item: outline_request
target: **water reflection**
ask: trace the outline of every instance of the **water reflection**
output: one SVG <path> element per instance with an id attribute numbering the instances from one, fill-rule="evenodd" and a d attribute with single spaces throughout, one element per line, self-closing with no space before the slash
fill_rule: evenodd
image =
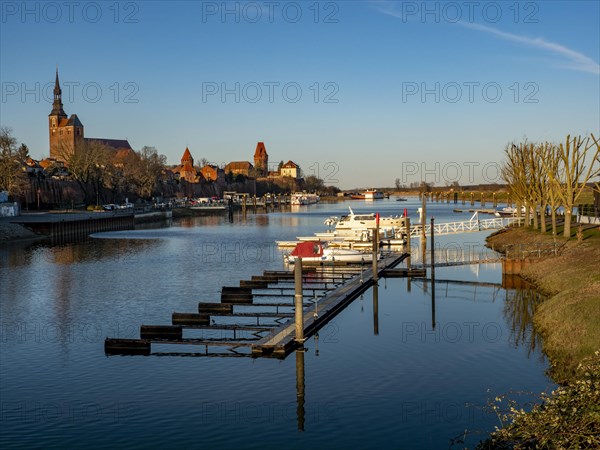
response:
<path id="1" fill-rule="evenodd" d="M 373 331 L 374 335 L 379 335 L 379 296 L 378 289 L 379 287 L 377 283 L 375 283 L 372 289 L 373 293 Z"/>
<path id="2" fill-rule="evenodd" d="M 510 327 L 510 340 L 515 347 L 522 346 L 526 348 L 529 356 L 541 345 L 541 337 L 537 332 L 533 324 L 533 318 L 538 305 L 543 300 L 543 296 L 535 290 L 530 287 L 521 289 L 507 290 L 503 311 L 503 315 Z"/>
<path id="3" fill-rule="evenodd" d="M 296 379 L 297 413 L 297 425 L 299 431 L 304 431 L 305 423 L 305 373 L 304 358 L 305 348 L 296 350 Z"/>
<path id="4" fill-rule="evenodd" d="M 111 234 L 122 239 L 94 239 L 86 243 L 52 247 L 42 244 L 27 244 L 15 249 L 0 248 L 0 269 L 3 368 L 1 394 L 5 407 L 0 444 L 19 442 L 24 446 L 60 447 L 66 441 L 93 447 L 109 447 L 117 441 L 128 447 L 194 447 L 200 435 L 208 448 L 289 448 L 332 447 L 382 448 L 389 447 L 418 449 L 447 447 L 447 437 L 467 428 L 492 429 L 496 421 L 466 413 L 464 403 L 484 404 L 489 394 L 513 389 L 539 391 L 545 384 L 544 367 L 538 359 L 539 345 L 528 361 L 526 348 L 507 345 L 513 319 L 520 318 L 513 292 L 505 309 L 503 294 L 494 302 L 497 287 L 442 282 L 445 278 L 475 280 L 469 268 L 436 269 L 436 283 L 391 278 L 365 292 L 364 300 L 349 305 L 313 338 L 314 348 L 283 361 L 252 360 L 242 353 L 200 360 L 204 347 L 176 346 L 178 358 L 105 357 L 102 347 L 105 336 L 139 338 L 140 324 L 168 324 L 173 311 L 195 312 L 199 300 L 218 300 L 221 288 L 266 270 L 281 270 L 281 255 L 272 242 L 323 230 L 323 218 L 347 212 L 347 205 L 312 205 L 309 212 L 269 214 L 267 227 L 256 225 L 257 215 L 248 210 L 246 225 L 238 215 L 230 226 L 226 216 L 185 218 L 191 226 L 154 230 L 138 230 Z M 130 416 L 107 414 L 76 418 L 63 414 L 54 419 L 23 421 L 22 402 L 44 408 L 58 404 L 123 405 L 135 404 L 136 412 Z M 499 282 L 500 267 L 482 266 L 482 277 Z M 161 422 L 161 433 L 148 435 L 142 425 Z M 396 212 L 397 202 L 380 202 L 382 214 Z M 256 405 L 271 409 L 257 417 Z M 39 417 L 33 406 L 24 415 Z M 198 404 L 219 408 L 215 414 Z M 156 350 L 173 351 L 174 347 L 163 345 Z M 268 430 L 257 438 L 257 428 Z"/>

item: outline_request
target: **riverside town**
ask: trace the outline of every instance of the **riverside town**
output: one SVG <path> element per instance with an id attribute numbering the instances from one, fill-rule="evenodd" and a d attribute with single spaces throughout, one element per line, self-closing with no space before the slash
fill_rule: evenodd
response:
<path id="1" fill-rule="evenodd" d="M 600 449 L 600 3 L 562 0 L 550 2 L 482 3 L 371 1 L 339 2 L 118 2 L 106 3 L 1 2 L 0 41 L 0 448 L 13 448 L 408 449 L 415 450 Z"/>

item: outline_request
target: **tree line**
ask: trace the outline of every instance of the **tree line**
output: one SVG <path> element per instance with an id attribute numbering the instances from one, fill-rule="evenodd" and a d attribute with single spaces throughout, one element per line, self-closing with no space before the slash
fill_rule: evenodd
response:
<path id="1" fill-rule="evenodd" d="M 76 151 L 63 147 L 61 154 L 70 179 L 77 183 L 84 195 L 86 204 L 93 204 L 103 199 L 103 190 L 109 190 L 114 194 L 124 196 L 136 196 L 150 199 L 157 184 L 164 180 L 166 171 L 166 157 L 158 152 L 156 148 L 147 146 L 138 151 L 132 150 L 119 153 L 101 142 L 93 140 L 83 140 L 78 145 Z M 30 181 L 24 165 L 29 158 L 29 150 L 25 144 L 17 145 L 17 139 L 13 136 L 10 128 L 3 126 L 0 130 L 0 191 L 7 191 L 12 198 L 21 198 L 30 186 Z M 62 165 L 58 163 L 48 167 L 44 170 L 49 177 L 61 173 Z"/>
<path id="2" fill-rule="evenodd" d="M 557 224 L 557 212 L 561 207 L 564 212 L 564 237 L 570 237 L 572 216 L 575 207 L 588 183 L 594 183 L 595 190 L 600 190 L 600 143 L 594 134 L 585 137 L 568 135 L 563 143 L 542 142 L 536 143 L 525 141 L 517 144 L 511 143 L 505 147 L 505 161 L 502 168 L 502 175 L 509 188 L 511 195 L 516 201 L 518 215 L 521 216 L 521 207 L 524 207 L 525 221 L 527 225 L 533 223 L 533 228 L 543 233 L 547 231 L 546 218 L 549 211 L 551 219 L 552 233 L 556 236 Z"/>

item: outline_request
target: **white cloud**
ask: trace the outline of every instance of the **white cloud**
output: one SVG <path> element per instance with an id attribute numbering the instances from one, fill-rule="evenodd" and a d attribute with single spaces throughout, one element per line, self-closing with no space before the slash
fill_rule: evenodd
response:
<path id="1" fill-rule="evenodd" d="M 564 58 L 560 63 L 560 67 L 600 75 L 600 65 L 590 57 L 557 43 L 552 42 L 539 38 L 533 38 L 502 31 L 492 27 L 469 22 L 458 21 L 456 22 L 449 22 L 451 25 L 455 23 L 463 27 L 487 33 L 498 38 L 528 46 L 544 50 L 560 56 Z M 395 2 L 377 1 L 371 2 L 375 9 L 384 14 L 401 19 L 405 22 L 409 19 L 395 8 Z"/>
<path id="2" fill-rule="evenodd" d="M 561 66 L 571 69 L 600 75 L 600 65 L 592 59 L 583 54 L 556 43 L 547 41 L 541 38 L 532 38 L 502 31 L 488 26 L 473 23 L 461 22 L 456 22 L 460 25 L 472 29 L 484 32 L 500 38 L 506 40 L 542 49 L 564 57 L 567 63 Z"/>

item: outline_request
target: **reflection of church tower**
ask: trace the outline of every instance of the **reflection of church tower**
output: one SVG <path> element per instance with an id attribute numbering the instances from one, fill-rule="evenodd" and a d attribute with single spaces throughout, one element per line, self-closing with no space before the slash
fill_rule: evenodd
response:
<path id="1" fill-rule="evenodd" d="M 266 175 L 268 172 L 268 155 L 265 146 L 263 142 L 258 142 L 256 148 L 254 156 L 254 166 L 257 171 L 262 175 Z"/>
<path id="2" fill-rule="evenodd" d="M 62 97 L 62 91 L 59 83 L 58 68 L 56 74 L 53 105 L 51 113 L 49 115 L 49 131 L 50 157 L 64 162 L 75 150 L 76 145 L 82 141 L 84 136 L 84 127 L 75 114 L 68 118 L 63 108 Z"/>

